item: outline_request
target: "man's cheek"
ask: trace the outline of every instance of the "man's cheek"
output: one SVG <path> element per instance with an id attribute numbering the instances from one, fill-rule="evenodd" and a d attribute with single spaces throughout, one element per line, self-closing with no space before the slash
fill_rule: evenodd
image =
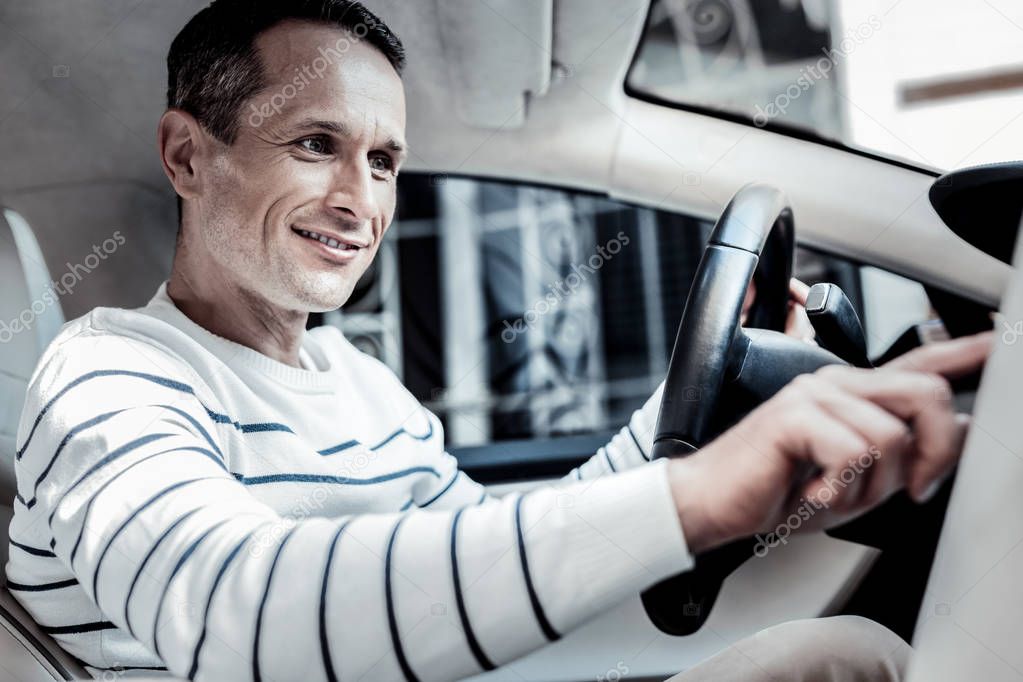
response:
<path id="1" fill-rule="evenodd" d="M 373 221 L 374 240 L 376 249 L 380 242 L 386 234 L 393 221 L 394 213 L 394 206 L 393 204 L 383 212 L 378 219 Z"/>

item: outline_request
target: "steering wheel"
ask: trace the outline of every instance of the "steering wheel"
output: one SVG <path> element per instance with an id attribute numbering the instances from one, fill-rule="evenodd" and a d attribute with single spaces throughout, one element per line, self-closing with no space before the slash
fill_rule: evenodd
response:
<path id="1" fill-rule="evenodd" d="M 839 357 L 824 349 L 784 335 L 795 242 L 792 210 L 782 192 L 768 185 L 755 183 L 743 187 L 730 201 L 714 227 L 688 296 L 668 368 L 651 458 L 687 456 L 698 449 L 798 376 L 829 364 L 845 364 Z M 740 540 L 699 555 L 692 570 L 661 582 L 643 593 L 643 604 L 654 625 L 671 635 L 691 635 L 706 621 L 725 577 L 752 555 L 753 540 Z M 756 297 L 744 327 L 740 322 L 743 300 L 751 281 L 756 283 Z"/>

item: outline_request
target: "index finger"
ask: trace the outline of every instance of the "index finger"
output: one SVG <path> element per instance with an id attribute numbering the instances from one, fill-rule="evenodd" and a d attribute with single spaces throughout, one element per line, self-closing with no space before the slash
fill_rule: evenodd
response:
<path id="1" fill-rule="evenodd" d="M 978 334 L 920 346 L 892 360 L 884 365 L 884 369 L 895 369 L 939 374 L 947 378 L 952 379 L 970 374 L 982 368 L 991 350 L 994 336 L 992 330 Z"/>

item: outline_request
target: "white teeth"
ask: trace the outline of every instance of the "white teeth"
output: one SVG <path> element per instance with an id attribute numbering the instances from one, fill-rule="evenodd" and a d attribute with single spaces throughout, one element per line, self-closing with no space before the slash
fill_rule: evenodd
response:
<path id="1" fill-rule="evenodd" d="M 335 239 L 327 237 L 318 233 L 302 229 L 297 229 L 298 233 L 302 236 L 308 238 L 321 242 L 331 248 L 346 250 L 356 250 L 359 248 L 348 244 L 344 244 Z"/>

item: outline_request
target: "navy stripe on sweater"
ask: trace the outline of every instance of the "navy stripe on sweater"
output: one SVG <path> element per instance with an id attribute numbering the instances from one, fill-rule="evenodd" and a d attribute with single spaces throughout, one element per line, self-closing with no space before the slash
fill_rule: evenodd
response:
<path id="1" fill-rule="evenodd" d="M 205 408 L 210 419 L 218 424 L 230 425 L 237 430 L 242 433 L 277 432 L 294 433 L 292 429 L 286 425 L 274 422 L 254 423 L 242 423 L 232 419 L 230 416 Z"/>
<path id="2" fill-rule="evenodd" d="M 35 419 L 24 444 L 16 451 L 16 458 L 20 460 L 31 441 L 42 419 L 49 411 L 55 403 L 69 391 L 81 384 L 96 378 L 114 376 L 122 376 L 142 379 L 166 387 L 195 396 L 194 390 L 186 384 L 164 377 L 138 372 L 123 370 L 97 370 L 83 375 L 72 381 L 62 389 L 44 405 Z"/>
<path id="3" fill-rule="evenodd" d="M 325 456 L 329 456 L 356 446 L 362 444 L 357 440 L 348 440 L 337 445 L 318 451 L 318 454 Z"/>
<path id="4" fill-rule="evenodd" d="M 33 498 L 27 502 L 19 496 L 20 500 L 30 509 L 37 503 L 36 495 L 40 485 L 49 473 L 66 445 L 75 435 L 112 417 L 127 411 L 126 409 L 111 412 L 89 420 L 71 429 L 62 441 L 48 464 L 38 477 L 33 487 Z M 186 418 L 198 431 L 210 445 L 219 457 L 223 460 L 223 454 L 211 436 L 193 416 L 182 410 L 170 405 L 149 405 L 145 407 L 153 407 L 170 410 Z"/>
<path id="5" fill-rule="evenodd" d="M 259 661 L 260 639 L 262 628 L 263 616 L 269 593 L 273 576 L 283 550 L 296 531 L 296 527 L 292 527 L 284 537 L 279 545 L 275 554 L 268 573 L 266 585 L 263 592 L 258 609 L 253 648 L 252 670 L 253 678 L 256 682 L 261 682 L 262 678 Z"/>
<path id="6" fill-rule="evenodd" d="M 124 619 L 128 632 L 135 638 L 135 632 L 131 622 L 129 610 L 131 599 L 138 582 L 152 556 L 167 537 L 183 522 L 197 512 L 200 508 L 196 508 L 189 511 L 180 517 L 161 534 L 147 553 L 140 564 L 134 576 L 125 599 L 124 610 Z"/>
<path id="7" fill-rule="evenodd" d="M 66 490 L 54 506 L 48 520 L 52 531 L 52 522 L 62 501 L 83 481 L 102 466 L 150 442 L 169 436 L 171 434 L 153 434 L 136 440 L 112 452 L 88 471 Z M 70 561 L 72 565 L 87 526 L 88 518 L 95 500 L 109 485 L 123 474 L 139 464 L 163 453 L 156 453 L 134 463 L 106 481 L 89 498 L 86 504 L 77 538 L 71 552 Z"/>
<path id="8" fill-rule="evenodd" d="M 328 551 L 321 587 L 318 618 L 320 646 L 323 663 L 328 682 L 337 682 L 338 678 L 335 672 L 330 650 L 326 619 L 326 600 L 330 574 L 336 548 L 342 534 L 348 525 L 349 521 L 339 527 L 333 538 Z"/>
<path id="9" fill-rule="evenodd" d="M 11 545 L 35 556 L 50 558 L 55 558 L 55 554 L 51 551 L 43 549 L 39 549 L 18 542 L 13 540 L 9 540 Z"/>
<path id="10" fill-rule="evenodd" d="M 226 557 L 217 574 L 211 587 L 203 613 L 203 621 L 201 631 L 193 653 L 188 679 L 194 679 L 197 673 L 199 657 L 201 650 L 206 638 L 209 616 L 214 596 L 219 585 L 233 559 L 237 556 L 244 545 L 252 538 L 251 533 L 241 540 Z"/>
<path id="11" fill-rule="evenodd" d="M 40 584 L 24 584 L 15 582 L 8 580 L 6 584 L 6 588 L 12 591 L 37 592 L 50 591 L 64 588 L 74 586 L 79 584 L 75 578 L 65 580 Z"/>
<path id="12" fill-rule="evenodd" d="M 52 635 L 61 634 L 80 634 L 99 631 L 116 629 L 116 625 L 108 621 L 99 621 L 95 622 L 57 626 L 41 626 L 42 631 Z"/>
<path id="13" fill-rule="evenodd" d="M 140 379 L 197 397 L 195 389 L 187 384 L 165 377 L 127 370 L 98 370 L 83 375 L 72 381 L 47 402 L 36 417 L 24 444 L 16 451 L 16 459 L 20 460 L 30 444 L 41 421 L 57 401 L 72 389 L 95 378 L 120 376 Z M 229 425 L 243 434 L 275 432 L 295 434 L 294 430 L 286 424 L 271 422 L 243 423 L 227 415 L 211 409 L 199 401 L 209 417 L 216 424 Z M 421 435 L 411 433 L 401 426 L 375 445 L 368 446 L 371 451 L 379 450 L 401 435 L 405 435 L 415 440 L 426 441 L 434 436 L 434 427 L 431 419 L 427 419 L 428 431 Z M 190 414 L 168 405 L 158 405 L 183 415 L 223 459 L 223 454 L 208 432 Z M 325 457 L 362 444 L 358 440 L 350 439 L 317 452 Z M 86 428 L 118 414 L 125 410 L 119 410 L 95 418 L 78 426 Z M 26 502 L 18 492 L 17 499 L 31 508 L 35 502 Z M 53 459 L 40 477 L 45 477 L 53 463 Z M 69 432 L 64 441 L 76 435 Z M 65 442 L 58 449 L 58 455 Z"/>
<path id="14" fill-rule="evenodd" d="M 36 498 L 39 487 L 42 481 L 46 478 L 62 452 L 70 440 L 83 431 L 102 423 L 126 410 L 117 410 L 111 412 L 105 413 L 72 427 L 59 444 L 55 452 L 46 466 L 39 475 L 33 486 L 32 498 L 27 501 L 18 496 L 27 508 L 31 509 L 36 503 Z"/>
<path id="15" fill-rule="evenodd" d="M 395 612 L 392 585 L 392 567 L 393 549 L 399 529 L 405 517 L 398 520 L 390 536 L 385 556 L 385 593 L 389 630 L 396 657 L 403 674 L 408 682 L 418 682 L 418 678 L 413 671 L 407 659 L 402 645 Z"/>
<path id="16" fill-rule="evenodd" d="M 632 429 L 631 425 L 627 424 L 626 429 L 628 433 L 631 437 L 642 457 L 648 461 L 650 461 L 650 458 L 641 446 L 635 433 Z"/>
<path id="17" fill-rule="evenodd" d="M 72 389 L 93 379 L 108 377 L 126 377 L 140 379 L 196 397 L 194 388 L 184 383 L 165 377 L 135 371 L 110 369 L 93 371 L 81 376 L 70 382 L 45 404 L 35 419 L 24 444 L 16 451 L 16 459 L 20 460 L 30 444 L 41 421 L 57 401 Z M 243 433 L 278 431 L 294 433 L 291 428 L 283 424 L 269 423 L 257 423 L 245 424 L 233 419 L 227 415 L 216 412 L 203 405 L 208 415 L 215 423 L 229 424 Z M 200 428 L 205 438 L 210 441 L 216 451 L 220 452 L 204 429 Z M 186 415 L 193 423 L 198 425 L 190 416 Z"/>
<path id="18" fill-rule="evenodd" d="M 424 441 L 428 440 L 434 435 L 433 421 L 428 419 L 428 430 L 426 434 L 421 435 L 416 435 L 409 432 L 402 426 L 380 442 L 370 447 L 371 450 L 377 450 L 383 447 L 396 438 L 401 435 L 406 435 L 415 440 Z"/>
<path id="19" fill-rule="evenodd" d="M 134 468 L 156 457 L 177 452 L 197 452 L 204 455 L 216 463 L 226 471 L 226 467 L 217 459 L 213 453 L 203 448 L 188 446 L 165 450 L 149 455 L 137 461 L 120 471 L 105 482 L 97 490 L 93 492 L 86 504 L 83 514 L 83 521 L 70 556 L 70 561 L 73 565 L 79 547 L 94 503 L 100 494 L 116 480 Z M 60 503 L 58 502 L 49 516 L 48 522 L 52 530 L 52 522 Z"/>
<path id="20" fill-rule="evenodd" d="M 456 470 L 451 480 L 438 492 L 426 501 L 419 505 L 421 507 L 427 507 L 449 491 L 454 485 L 461 475 L 461 470 Z"/>
<path id="21" fill-rule="evenodd" d="M 415 440 L 425 442 L 434 436 L 434 430 L 432 420 L 428 420 L 428 429 L 426 433 L 422 435 L 412 434 L 403 427 L 398 428 L 375 445 L 368 446 L 368 449 L 375 451 L 382 448 L 401 435 L 405 435 Z M 327 456 L 338 453 L 356 446 L 362 445 L 361 441 L 355 439 L 351 439 L 330 447 L 317 451 L 317 453 L 323 456 Z"/>
<path id="22" fill-rule="evenodd" d="M 96 562 L 92 585 L 92 594 L 94 603 L 99 604 L 98 585 L 98 577 L 105 557 L 118 537 L 127 527 L 134 520 L 145 510 L 170 492 L 188 485 L 209 480 L 225 480 L 219 477 L 205 477 L 201 478 L 179 481 L 163 489 L 151 497 L 131 513 L 114 532 L 107 541 Z"/>
<path id="23" fill-rule="evenodd" d="M 80 484 L 94 473 L 109 463 L 129 453 L 154 441 L 169 437 L 175 434 L 167 433 L 157 433 L 140 437 L 125 444 L 110 452 L 84 472 L 64 493 L 65 496 L 77 488 Z"/>
<path id="24" fill-rule="evenodd" d="M 224 519 L 208 529 L 188 546 L 182 554 L 165 582 L 158 601 L 153 623 L 153 638 L 154 652 L 158 658 L 162 658 L 159 645 L 158 634 L 160 630 L 160 617 L 170 586 L 177 574 L 203 541 L 216 530 L 227 523 L 230 519 Z"/>
<path id="25" fill-rule="evenodd" d="M 438 478 L 440 474 L 434 468 L 425 466 L 417 466 L 374 477 L 362 479 L 341 476 L 297 473 L 272 474 L 248 477 L 239 473 L 233 473 L 234 477 L 240 482 L 246 485 L 261 485 L 275 483 L 293 482 L 298 483 L 328 483 L 342 485 L 353 485 L 360 486 L 377 484 L 420 473 L 427 473 Z"/>
<path id="26" fill-rule="evenodd" d="M 485 671 L 494 670 L 496 667 L 483 651 L 477 639 L 469 619 L 463 596 L 457 556 L 457 535 L 460 518 L 465 508 L 463 507 L 455 513 L 452 524 L 450 547 L 450 554 L 452 570 L 453 587 L 455 595 L 457 608 L 462 626 L 468 645 L 478 664 Z"/>
<path id="27" fill-rule="evenodd" d="M 542 631 L 549 641 L 557 641 L 560 636 L 550 623 L 543 609 L 535 590 L 528 565 L 521 520 L 521 505 L 524 497 L 520 495 L 516 500 L 515 511 L 515 524 L 521 565 L 528 594 L 531 606 Z"/>

